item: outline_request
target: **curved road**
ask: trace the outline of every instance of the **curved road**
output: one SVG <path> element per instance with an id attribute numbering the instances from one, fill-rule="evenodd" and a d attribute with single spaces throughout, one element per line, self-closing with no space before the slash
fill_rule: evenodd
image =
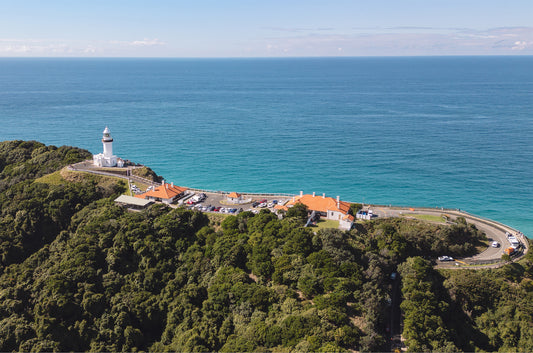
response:
<path id="1" fill-rule="evenodd" d="M 479 229 L 485 233 L 490 242 L 495 241 L 500 242 L 500 247 L 494 248 L 490 246 L 479 254 L 468 258 L 456 259 L 459 261 L 442 262 L 438 262 L 436 268 L 468 268 L 475 269 L 499 267 L 505 264 L 501 259 L 505 249 L 510 246 L 509 242 L 505 233 L 508 232 L 514 235 L 521 241 L 524 246 L 522 254 L 513 258 L 513 262 L 525 255 L 529 249 L 529 244 L 527 239 L 516 230 L 500 223 L 491 220 L 485 219 L 459 211 L 445 210 L 439 210 L 420 208 L 403 208 L 379 206 L 370 207 L 379 217 L 409 217 L 409 214 L 423 214 L 440 216 L 444 214 L 457 217 L 464 217 L 468 223 L 472 223 Z"/>
<path id="2" fill-rule="evenodd" d="M 505 249 L 510 246 L 505 233 L 508 232 L 516 236 L 518 240 L 522 242 L 523 248 L 519 255 L 512 258 L 514 262 L 526 254 L 529 249 L 529 243 L 527 238 L 516 230 L 500 223 L 463 212 L 454 210 L 442 209 L 415 208 L 384 206 L 375 206 L 369 205 L 365 208 L 371 208 L 376 216 L 383 217 L 407 217 L 411 214 L 423 214 L 440 216 L 444 214 L 457 217 L 464 217 L 468 223 L 472 223 L 479 229 L 485 233 L 490 242 L 495 241 L 499 242 L 501 246 L 497 248 L 489 247 L 477 255 L 468 258 L 456 259 L 458 261 L 444 262 L 438 262 L 436 268 L 466 268 L 475 269 L 499 267 L 505 264 L 501 259 Z M 159 184 L 133 175 L 125 176 L 99 170 L 92 165 L 91 161 L 86 161 L 71 165 L 67 168 L 74 171 L 83 171 L 97 174 L 106 175 L 132 180 L 136 180 L 157 186 Z"/>

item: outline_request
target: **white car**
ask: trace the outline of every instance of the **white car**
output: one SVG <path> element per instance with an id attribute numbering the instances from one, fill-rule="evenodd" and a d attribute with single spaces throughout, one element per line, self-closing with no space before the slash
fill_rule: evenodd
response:
<path id="1" fill-rule="evenodd" d="M 437 258 L 439 259 L 437 260 L 442 261 L 454 261 L 453 257 L 447 256 L 441 256 Z"/>
<path id="2" fill-rule="evenodd" d="M 497 248 L 501 246 L 500 245 L 497 241 L 493 241 L 491 245 L 493 248 Z"/>

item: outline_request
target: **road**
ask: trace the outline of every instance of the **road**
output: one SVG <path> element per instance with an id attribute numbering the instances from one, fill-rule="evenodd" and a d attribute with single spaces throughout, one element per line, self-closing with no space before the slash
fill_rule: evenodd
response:
<path id="1" fill-rule="evenodd" d="M 464 217 L 468 223 L 474 224 L 477 228 L 485 233 L 488 239 L 490 244 L 495 240 L 502 246 L 495 248 L 490 246 L 480 253 L 474 256 L 466 258 L 458 259 L 460 262 L 455 261 L 438 263 L 437 268 L 477 268 L 475 269 L 499 267 L 504 264 L 501 259 L 505 249 L 510 246 L 505 233 L 509 232 L 514 235 L 517 234 L 517 230 L 494 221 L 488 220 L 460 211 L 423 209 L 411 208 L 402 208 L 380 206 L 370 207 L 378 217 L 409 217 L 410 214 L 419 214 L 440 216 L 444 214 L 457 217 Z M 524 245 L 523 256 L 529 249 L 529 245 L 527 239 L 522 235 L 516 236 Z M 522 256 L 519 256 L 513 260 L 516 260 Z"/>
<path id="2" fill-rule="evenodd" d="M 507 232 L 517 236 L 524 246 L 524 248 L 518 256 L 513 257 L 513 261 L 517 260 L 527 253 L 529 249 L 529 243 L 523 234 L 512 228 L 497 222 L 456 210 L 442 209 L 416 208 L 411 208 L 387 206 L 376 206 L 368 205 L 364 208 L 369 208 L 373 210 L 374 214 L 379 217 L 407 217 L 411 214 L 441 215 L 445 214 L 455 217 L 464 217 L 468 223 L 472 223 L 479 229 L 484 232 L 489 240 L 489 244 L 496 240 L 502 245 L 498 248 L 494 248 L 489 245 L 484 251 L 472 257 L 457 259 L 459 261 L 445 262 L 439 262 L 436 267 L 439 268 L 471 268 L 475 269 L 499 267 L 505 264 L 501 259 L 505 249 L 510 245 L 505 234 Z M 91 161 L 85 161 L 67 167 L 71 170 L 80 171 L 123 178 L 131 181 L 135 180 L 156 186 L 160 184 L 135 176 L 129 175 L 123 175 L 107 172 L 93 166 Z M 208 198 L 202 203 L 205 205 L 220 206 L 234 208 L 242 208 L 246 210 L 252 210 L 251 202 L 240 205 L 230 205 L 225 202 L 225 192 L 206 192 Z M 284 202 L 288 201 L 292 197 L 288 195 L 266 194 L 245 194 L 243 198 L 247 199 L 260 200 L 264 199 L 271 201 L 275 199 Z"/>

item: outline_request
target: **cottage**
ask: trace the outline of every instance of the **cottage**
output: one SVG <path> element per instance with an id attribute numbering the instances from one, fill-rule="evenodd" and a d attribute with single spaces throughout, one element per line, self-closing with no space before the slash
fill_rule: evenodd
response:
<path id="1" fill-rule="evenodd" d="M 236 192 L 232 192 L 226 195 L 226 202 L 229 204 L 241 204 L 246 203 L 251 201 L 251 199 L 244 199 L 244 196 L 241 194 Z"/>
<path id="2" fill-rule="evenodd" d="M 281 206 L 284 208 L 291 207 L 297 203 L 301 203 L 307 206 L 310 211 L 314 211 L 320 214 L 321 216 L 331 220 L 339 221 L 339 228 L 344 229 L 351 229 L 354 220 L 353 216 L 348 214 L 350 207 L 350 203 L 346 202 L 340 200 L 339 196 L 335 199 L 330 197 L 326 197 L 324 193 L 322 196 L 316 196 L 314 192 L 312 195 L 306 194 L 305 196 L 302 191 L 299 196 L 294 197 L 286 206 Z"/>
<path id="3" fill-rule="evenodd" d="M 155 201 L 160 201 L 167 204 L 171 204 L 173 202 L 178 198 L 183 195 L 187 188 L 175 186 L 173 183 L 169 184 L 163 181 L 162 185 L 144 193 L 134 197 Z"/>

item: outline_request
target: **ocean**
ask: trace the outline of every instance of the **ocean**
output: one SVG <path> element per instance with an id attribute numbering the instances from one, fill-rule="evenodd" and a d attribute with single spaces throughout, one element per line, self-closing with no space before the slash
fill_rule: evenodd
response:
<path id="1" fill-rule="evenodd" d="M 348 201 L 391 205 L 457 208 L 507 224 L 533 237 L 533 56 L 509 56 L 505 57 L 395 57 L 240 59 L 0 59 L 0 140 L 37 140 L 47 144 L 80 146 L 96 153 L 102 152 L 101 133 L 107 125 L 114 139 L 113 150 L 117 156 L 150 166 L 169 182 L 188 187 L 241 192 L 321 193 Z"/>

